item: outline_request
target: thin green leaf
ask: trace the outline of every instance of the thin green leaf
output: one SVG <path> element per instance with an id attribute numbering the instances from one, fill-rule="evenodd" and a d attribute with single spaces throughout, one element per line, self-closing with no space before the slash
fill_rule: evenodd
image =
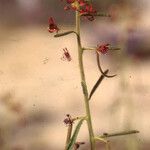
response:
<path id="1" fill-rule="evenodd" d="M 115 47 L 111 47 L 108 49 L 114 51 L 121 50 L 121 48 Z"/>
<path id="2" fill-rule="evenodd" d="M 112 78 L 116 76 L 116 74 L 114 75 L 108 75 L 103 72 L 100 62 L 100 58 L 98 53 L 96 51 L 97 61 L 97 65 L 99 69 L 99 70 L 101 73 L 103 75 L 108 78 Z"/>
<path id="3" fill-rule="evenodd" d="M 140 132 L 137 130 L 129 130 L 131 131 L 126 131 L 114 133 L 108 134 L 110 133 L 105 133 L 101 136 L 99 137 L 101 138 L 105 138 L 117 136 L 129 135 L 130 134 L 136 134 Z"/>
<path id="4" fill-rule="evenodd" d="M 105 17 L 111 17 L 111 15 L 110 14 L 102 13 L 97 12 L 97 13 L 90 14 L 86 13 L 88 14 L 84 14 L 81 16 L 92 16 Z"/>
<path id="5" fill-rule="evenodd" d="M 92 96 L 98 87 L 105 77 L 103 74 L 102 74 L 97 81 L 93 87 L 91 91 L 88 99 L 90 100 Z M 107 69 L 108 70 L 104 71 L 105 76 L 107 74 L 109 70 Z"/>
<path id="6" fill-rule="evenodd" d="M 71 139 L 68 145 L 67 150 L 72 150 L 77 138 L 80 128 L 82 124 L 85 119 L 86 118 L 84 118 L 80 120 L 77 125 Z"/>
<path id="7" fill-rule="evenodd" d="M 111 17 L 111 15 L 110 14 L 97 12 L 94 16 L 107 17 Z"/>
<path id="8" fill-rule="evenodd" d="M 75 31 L 66 31 L 68 32 L 59 33 L 55 35 L 54 36 L 54 37 L 58 37 L 65 36 L 69 34 L 73 33 L 77 34 L 76 33 Z"/>

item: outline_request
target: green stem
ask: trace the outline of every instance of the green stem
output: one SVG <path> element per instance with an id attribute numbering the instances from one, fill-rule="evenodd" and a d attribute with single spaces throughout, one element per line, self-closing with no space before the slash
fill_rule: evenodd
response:
<path id="1" fill-rule="evenodd" d="M 88 97 L 88 93 L 85 77 L 83 62 L 83 51 L 81 43 L 80 32 L 80 15 L 78 11 L 76 11 L 76 31 L 77 35 L 78 49 L 78 58 L 80 71 L 81 79 L 81 83 L 83 91 L 85 106 L 87 119 L 87 123 L 89 132 L 89 136 L 90 140 L 91 150 L 95 150 L 95 145 L 94 134 L 92 125 L 91 116 L 89 102 Z"/>
<path id="2" fill-rule="evenodd" d="M 103 138 L 99 137 L 95 137 L 94 139 L 99 141 L 105 143 L 106 150 L 111 150 L 109 141 Z"/>
<path id="3" fill-rule="evenodd" d="M 86 50 L 96 51 L 97 48 L 95 47 L 84 47 L 81 49 Z M 120 50 L 120 48 L 114 47 L 111 47 L 107 50 L 111 51 L 109 50 L 114 51 Z"/>
<path id="4" fill-rule="evenodd" d="M 66 141 L 65 150 L 67 150 L 67 147 L 71 137 L 72 131 L 72 125 L 71 123 L 68 127 L 68 129 Z"/>

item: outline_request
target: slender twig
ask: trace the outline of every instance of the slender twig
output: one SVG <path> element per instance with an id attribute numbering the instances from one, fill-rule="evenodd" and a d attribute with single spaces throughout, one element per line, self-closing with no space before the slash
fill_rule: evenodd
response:
<path id="1" fill-rule="evenodd" d="M 111 17 L 111 15 L 110 14 L 97 12 L 98 13 L 94 14 L 94 16 L 105 17 Z"/>
<path id="2" fill-rule="evenodd" d="M 108 78 L 112 78 L 116 76 L 116 74 L 114 75 L 109 75 L 105 74 L 103 70 L 102 69 L 100 62 L 100 58 L 98 57 L 100 57 L 98 53 L 96 52 L 97 61 L 97 65 L 99 69 L 102 74 L 103 75 Z"/>
<path id="3" fill-rule="evenodd" d="M 58 37 L 65 36 L 72 33 L 78 34 L 74 31 L 68 31 L 66 32 L 58 33 L 53 36 L 57 38 Z"/>
<path id="4" fill-rule="evenodd" d="M 87 120 L 87 116 L 80 116 L 82 117 L 78 117 L 72 118 L 72 122 L 73 121 L 84 119 Z"/>
<path id="5" fill-rule="evenodd" d="M 103 138 L 99 137 L 94 137 L 94 140 L 96 140 L 100 141 L 104 143 L 107 143 L 107 140 Z"/>
<path id="6" fill-rule="evenodd" d="M 72 132 L 72 128 L 73 124 L 72 123 L 68 125 L 68 128 L 66 141 L 65 150 L 67 150 L 67 147 L 71 137 Z"/>
<path id="7" fill-rule="evenodd" d="M 81 49 L 85 50 L 89 50 L 96 51 L 98 49 L 95 47 L 84 47 Z M 116 51 L 121 49 L 117 47 L 109 47 L 109 49 L 107 50 L 112 51 Z"/>
<path id="8" fill-rule="evenodd" d="M 117 136 L 121 136 L 125 135 L 136 134 L 140 132 L 137 130 L 132 130 L 130 131 L 126 131 L 114 133 L 108 134 L 110 133 L 105 133 L 102 135 L 98 137 L 102 138 L 105 138 Z"/>
<path id="9" fill-rule="evenodd" d="M 103 138 L 99 137 L 94 137 L 94 139 L 99 141 L 105 143 L 106 150 L 110 150 L 110 146 L 109 141 Z"/>
<path id="10" fill-rule="evenodd" d="M 86 50 L 91 50 L 96 51 L 96 47 L 84 47 L 81 49 Z"/>
<path id="11" fill-rule="evenodd" d="M 106 146 L 106 150 L 111 150 L 110 143 L 111 142 L 107 141 Z"/>
<path id="12" fill-rule="evenodd" d="M 108 49 L 114 51 L 121 50 L 121 48 L 115 47 L 111 47 Z"/>
<path id="13" fill-rule="evenodd" d="M 91 16 L 104 17 L 111 17 L 111 15 L 110 14 L 102 13 L 97 12 L 97 13 L 90 14 L 90 13 L 80 15 L 83 16 Z"/>

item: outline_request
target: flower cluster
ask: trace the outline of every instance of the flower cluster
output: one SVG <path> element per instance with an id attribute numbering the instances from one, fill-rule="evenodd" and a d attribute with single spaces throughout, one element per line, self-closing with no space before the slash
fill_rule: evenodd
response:
<path id="1" fill-rule="evenodd" d="M 66 10 L 70 10 L 71 9 L 75 11 L 78 11 L 79 12 L 81 16 L 83 16 L 90 21 L 93 21 L 94 19 L 94 15 L 98 13 L 97 12 L 93 7 L 93 5 L 88 2 L 84 0 L 66 0 L 67 5 L 63 8 Z M 49 25 L 48 31 L 51 33 L 56 32 L 56 34 L 59 30 L 59 29 L 56 24 L 53 18 L 51 16 L 48 21 Z M 64 0 L 60 0 L 62 1 Z"/>
<path id="2" fill-rule="evenodd" d="M 64 7 L 64 10 L 70 10 L 79 11 L 80 13 L 80 15 L 85 16 L 85 18 L 91 21 L 95 20 L 94 19 L 94 15 L 98 12 L 93 8 L 93 5 L 88 2 L 84 0 L 66 0 L 67 5 Z M 64 0 L 60 0 L 62 1 Z"/>
<path id="3" fill-rule="evenodd" d="M 86 3 L 86 4 L 82 6 L 82 7 L 79 11 L 81 15 L 86 16 L 84 17 L 90 21 L 93 21 L 94 20 L 94 16 L 97 12 L 93 7 L 93 5 L 91 4 Z"/>

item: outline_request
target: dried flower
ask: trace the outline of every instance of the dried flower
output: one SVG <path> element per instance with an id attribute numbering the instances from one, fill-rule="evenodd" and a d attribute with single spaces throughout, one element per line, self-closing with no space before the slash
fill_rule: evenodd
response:
<path id="1" fill-rule="evenodd" d="M 61 59 L 64 60 L 71 61 L 72 59 L 70 54 L 67 48 L 64 48 L 63 51 L 64 51 L 63 55 Z"/>
<path id="2" fill-rule="evenodd" d="M 108 52 L 109 48 L 109 45 L 111 44 L 101 44 L 103 45 L 98 45 L 97 48 L 97 52 L 99 53 L 106 54 Z"/>
<path id="3" fill-rule="evenodd" d="M 48 31 L 51 33 L 56 32 L 60 31 L 59 30 L 59 29 L 55 23 L 53 18 L 51 16 L 48 21 L 49 25 Z"/>
<path id="4" fill-rule="evenodd" d="M 64 123 L 67 125 L 72 125 L 74 120 L 72 118 L 70 114 L 67 114 L 65 120 L 64 118 Z"/>

